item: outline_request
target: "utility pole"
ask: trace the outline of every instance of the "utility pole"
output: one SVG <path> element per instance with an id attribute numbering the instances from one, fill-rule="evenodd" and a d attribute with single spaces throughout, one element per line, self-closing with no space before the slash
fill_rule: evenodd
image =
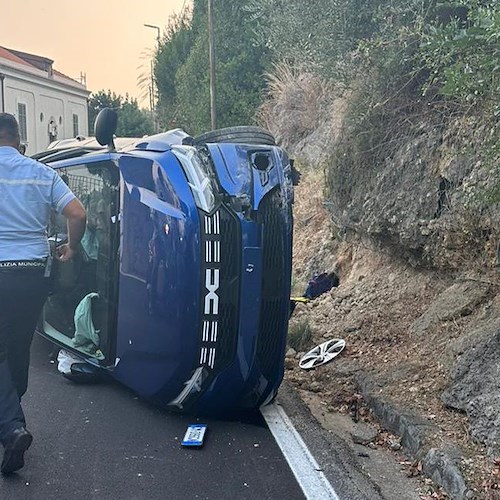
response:
<path id="1" fill-rule="evenodd" d="M 153 114 L 155 118 L 155 126 L 156 124 L 156 111 L 155 94 L 154 75 L 154 71 L 153 62 L 151 59 L 150 64 L 151 85 L 151 111 Z"/>
<path id="2" fill-rule="evenodd" d="M 154 71 L 153 59 L 150 63 L 151 83 L 150 104 L 151 110 L 153 117 L 155 132 L 159 132 L 159 121 L 157 115 L 155 96 Z M 160 43 L 160 27 L 156 26 L 157 25 L 144 24 L 145 27 L 151 28 L 157 30 L 157 35 L 156 39 L 157 43 L 157 51 L 159 51 Z"/>
<path id="3" fill-rule="evenodd" d="M 215 48 L 214 37 L 213 14 L 213 0 L 208 0 L 208 27 L 209 49 L 210 78 L 210 100 L 211 122 L 211 126 L 212 130 L 216 130 L 216 99 L 215 64 Z"/>

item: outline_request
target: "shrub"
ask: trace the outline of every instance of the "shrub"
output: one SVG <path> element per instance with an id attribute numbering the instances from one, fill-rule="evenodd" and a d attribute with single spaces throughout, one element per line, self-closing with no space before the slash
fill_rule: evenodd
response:
<path id="1" fill-rule="evenodd" d="M 258 120 L 273 133 L 284 147 L 291 149 L 302 140 L 312 134 L 324 121 L 330 119 L 329 110 L 334 92 L 332 84 L 323 78 L 311 72 L 304 72 L 284 64 L 278 64 L 274 68 L 272 73 L 267 75 L 267 86 L 266 99 L 259 109 L 258 114 Z"/>
<path id="2" fill-rule="evenodd" d="M 289 327 L 288 336 L 288 345 L 294 349 L 298 352 L 301 352 L 309 348 L 310 348 L 312 342 L 314 329 L 312 327 L 308 318 L 304 318 L 296 321 L 291 322 Z"/>
<path id="3" fill-rule="evenodd" d="M 485 101 L 493 105 L 495 114 L 500 114 L 500 107 L 498 103 L 500 95 L 500 4 L 478 0 L 472 0 L 467 3 L 466 15 L 461 18 L 456 17 L 446 24 L 436 24 L 429 26 L 423 36 L 421 49 L 421 60 L 428 69 L 430 76 L 424 87 L 425 93 L 436 88 L 439 94 L 468 104 L 476 104 L 480 101 Z M 462 2 L 452 4 L 458 8 Z"/>

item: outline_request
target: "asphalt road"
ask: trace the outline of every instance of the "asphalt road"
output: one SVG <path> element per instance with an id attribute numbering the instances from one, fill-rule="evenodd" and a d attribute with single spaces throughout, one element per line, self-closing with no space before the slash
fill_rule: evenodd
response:
<path id="1" fill-rule="evenodd" d="M 202 420 L 209 425 L 204 447 L 196 450 L 182 448 L 180 444 L 188 424 L 197 421 L 189 417 L 170 414 L 136 398 L 129 390 L 117 384 L 77 385 L 64 379 L 49 360 L 50 344 L 36 336 L 33 345 L 29 390 L 23 402 L 29 428 L 36 438 L 26 456 L 26 467 L 15 476 L 0 479 L 0 496 L 1 500 L 92 499 L 134 500 L 175 499 L 303 499 L 304 495 L 260 414 L 247 414 L 234 421 Z"/>

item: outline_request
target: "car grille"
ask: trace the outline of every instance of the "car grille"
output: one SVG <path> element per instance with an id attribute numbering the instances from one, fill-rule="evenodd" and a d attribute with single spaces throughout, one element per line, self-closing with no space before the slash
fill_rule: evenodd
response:
<path id="1" fill-rule="evenodd" d="M 257 346 L 257 358 L 262 373 L 269 379 L 280 365 L 279 361 L 283 351 L 288 318 L 289 300 L 291 249 L 291 242 L 288 241 L 289 235 L 286 218 L 287 214 L 283 211 L 280 191 L 276 190 L 265 197 L 259 208 L 259 221 L 263 226 L 263 273 L 260 322 Z"/>
<path id="2" fill-rule="evenodd" d="M 221 215 L 220 223 L 221 227 L 221 256 L 223 260 L 221 268 L 221 280 L 229 283 L 233 283 L 239 279 L 241 263 L 240 264 L 241 248 L 240 224 L 236 217 L 230 213 L 227 209 L 221 207 L 220 211 Z"/>
<path id="3" fill-rule="evenodd" d="M 234 359 L 237 343 L 239 296 L 239 272 L 241 265 L 241 242 L 240 227 L 237 218 L 221 204 L 210 216 L 200 210 L 202 259 L 201 306 L 201 313 L 200 350 L 199 365 L 218 371 L 229 364 Z M 206 281 L 207 271 L 213 280 L 208 287 Z M 216 278 L 218 282 L 214 285 Z"/>
<path id="4" fill-rule="evenodd" d="M 221 206 L 220 212 L 221 214 L 221 251 L 220 316 L 220 325 L 222 334 L 218 348 L 218 357 L 215 367 L 217 370 L 228 364 L 234 359 L 237 343 L 239 298 L 239 286 L 241 262 L 241 245 L 240 226 L 237 218 Z"/>

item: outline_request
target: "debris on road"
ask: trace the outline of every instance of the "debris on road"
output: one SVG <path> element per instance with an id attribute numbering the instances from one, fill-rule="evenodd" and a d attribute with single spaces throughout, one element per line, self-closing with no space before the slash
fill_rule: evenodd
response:
<path id="1" fill-rule="evenodd" d="M 181 443 L 185 447 L 201 447 L 203 444 L 204 438 L 207 428 L 207 424 L 190 424 L 187 429 L 186 433 Z"/>

